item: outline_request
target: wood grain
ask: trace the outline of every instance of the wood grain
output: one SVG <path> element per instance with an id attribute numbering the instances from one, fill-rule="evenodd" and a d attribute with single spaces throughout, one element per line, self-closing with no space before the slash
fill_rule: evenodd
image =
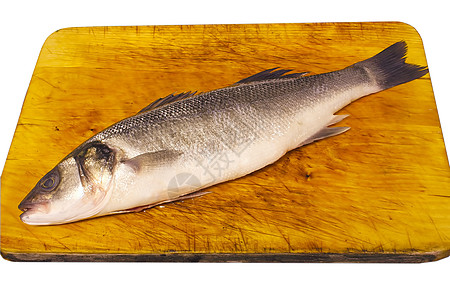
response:
<path id="1" fill-rule="evenodd" d="M 1 254 L 10 260 L 54 260 L 207 261 L 390 261 L 419 262 L 439 259 L 450 254 L 450 172 L 429 75 L 420 79 L 362 99 L 339 112 L 351 115 L 340 124 L 353 128 L 345 134 L 318 142 L 290 152 L 274 164 L 242 178 L 209 188 L 212 193 L 200 198 L 164 205 L 145 212 L 104 217 L 59 226 L 31 226 L 20 222 L 17 205 L 40 178 L 78 145 L 103 128 L 135 113 L 152 101 L 174 92 L 210 90 L 226 86 L 264 69 L 275 67 L 290 68 L 315 74 L 336 70 L 371 56 L 397 41 L 405 40 L 409 47 L 408 62 L 427 65 L 420 37 L 414 28 L 402 23 L 320 23 L 306 24 L 171 26 L 69 28 L 55 32 L 45 42 L 33 74 L 1 179 Z"/>

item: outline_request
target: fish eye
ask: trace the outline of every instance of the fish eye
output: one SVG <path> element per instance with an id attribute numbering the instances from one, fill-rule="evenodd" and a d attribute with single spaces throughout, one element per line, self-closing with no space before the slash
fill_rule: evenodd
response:
<path id="1" fill-rule="evenodd" d="M 43 190 L 48 192 L 53 190 L 59 183 L 59 179 L 58 181 L 59 175 L 58 177 L 57 171 L 53 170 L 43 178 L 39 185 Z"/>
<path id="2" fill-rule="evenodd" d="M 52 188 L 55 182 L 54 178 L 50 177 L 51 178 L 47 178 L 41 185 L 41 187 L 45 188 L 46 189 Z"/>

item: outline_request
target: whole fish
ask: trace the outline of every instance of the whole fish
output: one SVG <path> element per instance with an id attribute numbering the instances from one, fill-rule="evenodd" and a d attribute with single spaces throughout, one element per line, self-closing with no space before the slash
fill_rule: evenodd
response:
<path id="1" fill-rule="evenodd" d="M 428 73 L 427 67 L 405 63 L 406 42 L 398 42 L 373 57 L 334 72 L 308 76 L 304 73 L 289 73 L 293 70 L 269 69 L 239 81 L 231 86 L 199 94 L 188 92 L 159 99 L 138 113 L 107 128 L 85 141 L 42 178 L 19 205 L 22 222 L 34 225 L 60 224 L 103 215 L 142 210 L 162 203 L 201 195 L 203 188 L 222 182 L 241 177 L 276 161 L 288 151 L 309 143 L 345 132 L 350 127 L 329 127 L 347 116 L 333 114 L 357 99 L 421 77 Z"/>

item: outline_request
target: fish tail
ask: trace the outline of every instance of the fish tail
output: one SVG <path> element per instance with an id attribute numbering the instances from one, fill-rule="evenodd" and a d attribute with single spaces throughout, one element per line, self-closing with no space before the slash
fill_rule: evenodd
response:
<path id="1" fill-rule="evenodd" d="M 380 90 L 384 90 L 419 78 L 427 74 L 429 69 L 427 67 L 411 64 L 405 62 L 407 49 L 406 42 L 401 41 L 392 45 L 376 55 L 370 58 L 355 64 L 354 66 L 362 67 L 368 71 L 371 77 L 375 79 L 376 83 Z"/>

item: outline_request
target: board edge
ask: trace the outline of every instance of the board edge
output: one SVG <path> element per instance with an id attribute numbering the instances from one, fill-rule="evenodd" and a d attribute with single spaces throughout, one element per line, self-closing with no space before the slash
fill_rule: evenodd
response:
<path id="1" fill-rule="evenodd" d="M 198 262 L 217 263 L 222 262 L 261 263 L 421 263 L 437 261 L 450 256 L 450 250 L 415 253 L 377 253 L 373 252 L 359 253 L 161 253 L 125 254 L 121 253 L 111 254 L 104 254 L 100 253 L 96 254 L 74 253 L 69 254 L 61 253 L 19 253 L 7 252 L 0 250 L 1 256 L 6 260 L 16 262 L 173 262 Z"/>

